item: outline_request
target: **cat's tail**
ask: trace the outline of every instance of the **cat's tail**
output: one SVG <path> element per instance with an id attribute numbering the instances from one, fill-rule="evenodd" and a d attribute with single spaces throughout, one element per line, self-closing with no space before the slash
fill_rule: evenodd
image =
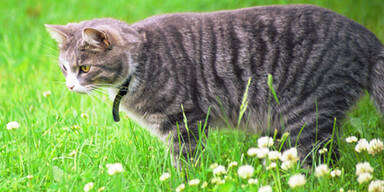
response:
<path id="1" fill-rule="evenodd" d="M 384 49 L 383 47 L 380 53 L 376 59 L 375 58 L 376 62 L 374 65 L 372 69 L 371 79 L 369 92 L 370 92 L 371 97 L 381 112 L 384 113 Z"/>

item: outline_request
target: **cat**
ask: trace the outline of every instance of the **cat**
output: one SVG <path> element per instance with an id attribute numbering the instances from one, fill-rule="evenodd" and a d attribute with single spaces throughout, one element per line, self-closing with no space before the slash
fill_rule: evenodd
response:
<path id="1" fill-rule="evenodd" d="M 175 156 L 179 154 L 186 156 L 193 154 L 200 136 L 197 124 L 207 122 L 212 127 L 227 125 L 237 127 L 240 107 L 247 87 L 247 110 L 244 114 L 241 128 L 251 133 L 270 134 L 276 129 L 280 133 L 289 132 L 292 144 L 297 142 L 301 159 L 305 157 L 319 141 L 326 141 L 330 139 L 335 121 L 338 124 L 348 110 L 367 89 L 379 110 L 384 111 L 384 55 L 383 46 L 374 34 L 361 25 L 328 9 L 310 5 L 289 5 L 285 6 L 264 6 L 204 13 L 181 13 L 153 16 L 133 24 L 128 24 L 120 20 L 105 18 L 60 25 L 45 25 L 53 39 L 57 41 L 60 49 L 59 64 L 66 78 L 66 85 L 72 92 L 87 93 L 100 87 L 108 87 L 114 100 L 114 120 L 119 121 L 118 110 L 120 100 L 124 111 L 133 119 L 169 145 Z M 204 129 L 204 134 L 208 134 L 208 129 Z M 272 87 L 268 86 L 268 82 L 272 83 Z"/>

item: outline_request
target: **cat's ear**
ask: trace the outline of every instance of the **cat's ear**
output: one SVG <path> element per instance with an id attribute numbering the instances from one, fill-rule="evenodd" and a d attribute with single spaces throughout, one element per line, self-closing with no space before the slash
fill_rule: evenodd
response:
<path id="1" fill-rule="evenodd" d="M 82 36 L 84 41 L 91 45 L 102 48 L 109 48 L 111 45 L 111 39 L 107 36 L 111 36 L 106 34 L 109 33 L 104 31 L 106 30 L 102 30 L 93 28 L 84 28 L 82 32 Z"/>
<path id="2" fill-rule="evenodd" d="M 82 34 L 83 40 L 89 44 L 100 48 L 108 48 L 115 44 L 122 45 L 126 44 L 130 44 L 133 45 L 144 41 L 145 37 L 141 34 L 140 34 L 133 29 L 129 28 L 125 28 L 124 31 L 124 37 L 120 34 L 120 30 L 110 26 L 102 25 L 103 26 L 98 26 L 95 28 L 88 27 L 83 29 Z"/>
<path id="3" fill-rule="evenodd" d="M 53 39 L 56 40 L 59 46 L 62 46 L 64 42 L 68 39 L 68 35 L 70 31 L 70 30 L 67 26 L 61 25 L 53 25 L 45 24 L 45 26 L 47 30 L 50 34 Z"/>

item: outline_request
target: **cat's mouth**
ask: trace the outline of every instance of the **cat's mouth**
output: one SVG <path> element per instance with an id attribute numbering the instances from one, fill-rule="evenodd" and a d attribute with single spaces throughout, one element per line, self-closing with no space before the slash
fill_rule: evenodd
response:
<path id="1" fill-rule="evenodd" d="M 93 86 L 77 86 L 75 87 L 68 87 L 68 89 L 72 92 L 78 93 L 81 94 L 89 94 L 91 93 L 99 87 Z"/>

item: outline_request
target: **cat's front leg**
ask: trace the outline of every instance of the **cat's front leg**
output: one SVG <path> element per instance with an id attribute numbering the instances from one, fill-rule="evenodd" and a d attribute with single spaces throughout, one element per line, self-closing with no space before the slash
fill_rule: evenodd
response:
<path id="1" fill-rule="evenodd" d="M 204 140 L 208 133 L 208 127 L 204 128 L 204 119 L 202 118 L 201 120 L 189 121 L 186 126 L 184 123 L 179 123 L 172 125 L 172 134 L 169 138 L 169 149 L 173 157 L 172 162 L 175 167 L 180 168 L 186 162 L 192 161 L 196 161 L 199 156 L 199 152 L 203 149 L 204 144 Z"/>

